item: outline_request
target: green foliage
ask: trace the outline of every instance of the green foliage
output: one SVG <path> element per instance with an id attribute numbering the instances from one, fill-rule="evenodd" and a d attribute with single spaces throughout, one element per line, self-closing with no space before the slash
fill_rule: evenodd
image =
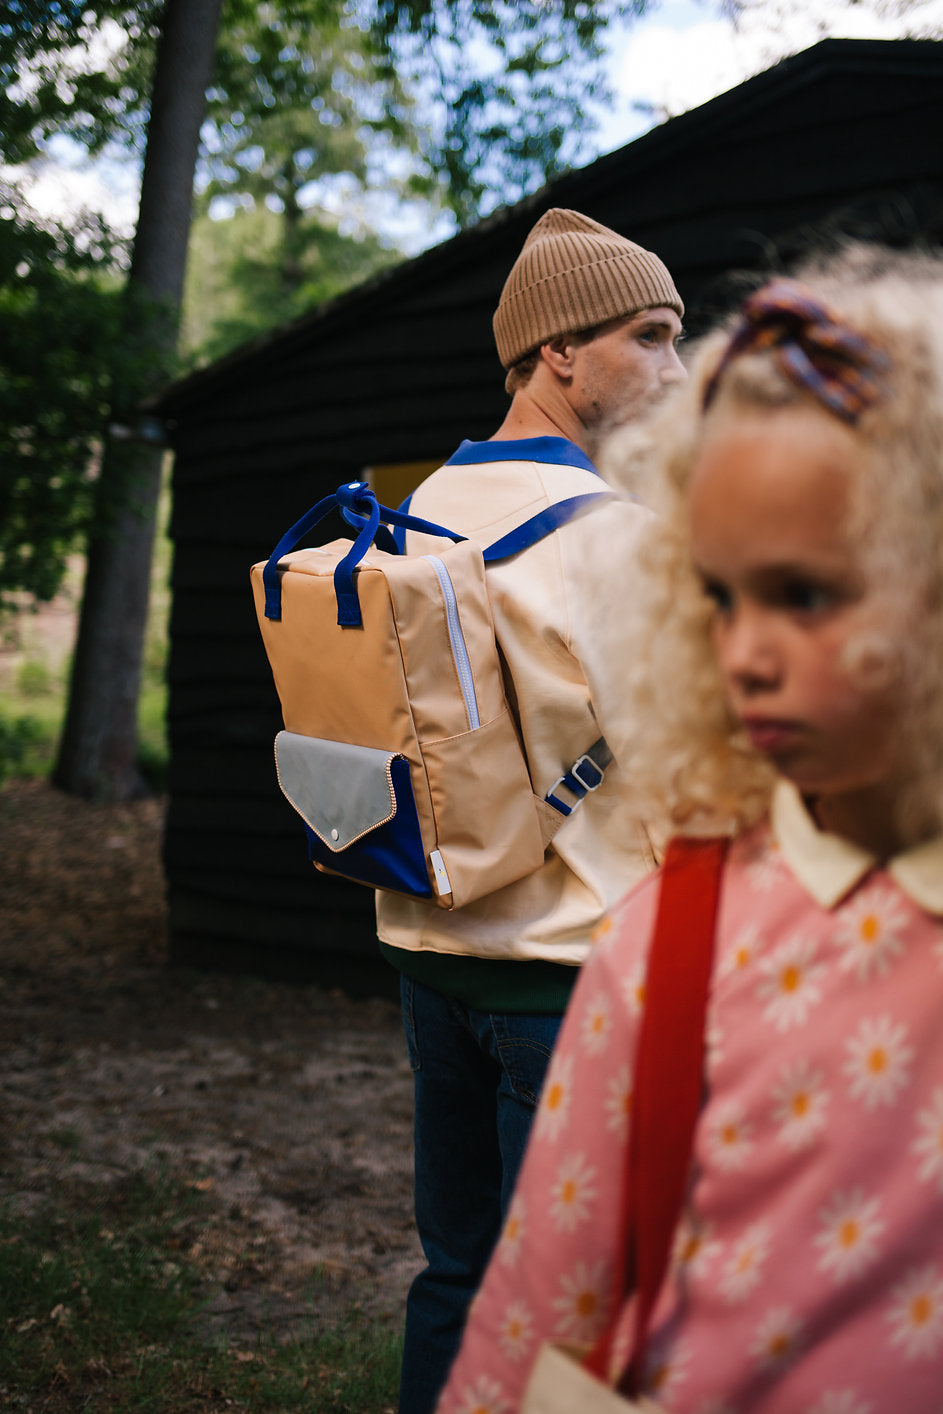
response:
<path id="1" fill-rule="evenodd" d="M 52 1414 L 78 1409 L 118 1409 L 128 1414 L 189 1414 L 198 1408 L 290 1414 L 315 1409 L 326 1414 L 378 1414 L 394 1406 L 400 1356 L 398 1339 L 383 1327 L 371 1327 L 356 1312 L 342 1313 L 337 1325 L 285 1343 L 267 1329 L 249 1349 L 213 1348 L 200 1341 L 195 1324 L 202 1305 L 201 1273 L 189 1253 L 203 1230 L 213 1222 L 212 1198 L 169 1174 L 147 1170 L 129 1175 L 98 1194 L 83 1193 L 60 1177 L 55 1194 L 28 1214 L 0 1211 L 0 1402 L 3 1408 L 40 1407 Z M 63 1148 L 64 1162 L 80 1157 L 81 1136 L 69 1131 L 51 1137 Z"/>
<path id="2" fill-rule="evenodd" d="M 56 133 L 73 136 L 91 151 L 100 151 L 118 135 L 140 147 L 146 118 L 149 84 L 163 0 L 147 0 L 138 4 L 119 3 L 115 0 L 11 0 L 0 14 L 0 131 L 4 160 L 14 164 L 26 162 L 42 151 L 43 142 Z"/>
<path id="3" fill-rule="evenodd" d="M 0 692 L 0 781 L 17 778 L 47 778 L 52 770 L 65 707 L 65 686 L 53 677 L 46 691 L 39 694 L 33 690 L 24 692 L 19 685 Z M 138 735 L 137 756 L 139 771 L 152 792 L 161 793 L 166 789 L 168 758 L 166 724 L 167 690 L 164 675 L 146 666 L 138 708 Z"/>
<path id="4" fill-rule="evenodd" d="M 0 612 L 14 606 L 23 592 L 41 602 L 53 598 L 62 580 L 68 553 L 87 528 L 92 507 L 96 458 L 106 420 L 119 325 L 119 298 L 111 280 L 94 273 L 99 256 L 114 248 L 98 225 L 71 232 L 39 225 L 0 193 L 0 323 L 4 330 L 4 356 L 0 371 Z"/>
<path id="5" fill-rule="evenodd" d="M 236 211 L 230 219 L 213 219 L 205 213 L 196 220 L 192 231 L 184 305 L 184 359 L 204 363 L 221 356 L 246 340 L 290 320 L 402 258 L 369 232 L 357 236 L 342 235 L 335 225 L 313 213 L 306 213 L 289 228 L 281 217 L 264 205 Z"/>
<path id="6" fill-rule="evenodd" d="M 343 173 L 362 183 L 394 185 L 392 171 L 408 168 L 407 191 L 444 202 L 463 226 L 502 202 L 512 201 L 583 159 L 595 112 L 606 99 L 600 39 L 611 22 L 643 12 L 649 0 L 224 0 L 201 159 L 201 183 L 212 196 L 227 192 L 246 202 L 271 200 L 290 215 L 304 186 Z M 161 0 L 131 6 L 118 0 L 47 3 L 16 0 L 0 23 L 0 140 L 6 161 L 25 162 L 53 133 L 69 133 L 94 152 L 114 141 L 141 153 Z"/>
<path id="7" fill-rule="evenodd" d="M 396 75 L 376 49 L 371 31 L 354 24 L 345 4 L 323 0 L 278 0 L 225 0 L 212 84 L 208 97 L 200 181 L 209 196 L 233 192 L 292 215 L 303 186 L 343 172 L 362 184 L 366 179 L 370 132 L 382 128 L 402 143 L 411 140 L 411 127 L 398 116 L 406 103 Z"/>
<path id="8" fill-rule="evenodd" d="M 602 76 L 600 36 L 614 19 L 643 13 L 648 0 L 482 0 L 374 0 L 372 24 L 406 87 L 428 98 L 431 114 L 431 131 L 421 150 L 426 170 L 413 184 L 419 191 L 437 185 L 460 225 L 465 226 L 499 204 L 518 199 L 584 158 L 586 137 L 593 127 L 592 109 L 609 98 Z"/>
<path id="9" fill-rule="evenodd" d="M 28 715 L 5 716 L 0 704 L 0 785 L 7 779 L 29 773 L 28 764 L 38 745 L 43 741 L 45 734 L 42 724 L 35 717 Z"/>
<path id="10" fill-rule="evenodd" d="M 16 686 L 20 694 L 27 698 L 41 697 L 49 693 L 52 683 L 52 677 L 49 667 L 45 662 L 34 659 L 28 659 L 22 663 L 17 673 Z"/>

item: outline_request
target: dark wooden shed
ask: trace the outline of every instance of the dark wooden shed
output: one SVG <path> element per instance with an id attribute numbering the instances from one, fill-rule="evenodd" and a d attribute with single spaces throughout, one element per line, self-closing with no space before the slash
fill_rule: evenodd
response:
<path id="1" fill-rule="evenodd" d="M 366 990 L 387 989 L 391 978 L 376 949 L 369 892 L 317 874 L 308 866 L 302 833 L 274 783 L 271 744 L 281 718 L 250 601 L 248 570 L 310 504 L 341 482 L 375 468 L 382 489 L 396 495 L 424 464 L 444 460 L 463 437 L 489 436 L 507 404 L 491 334 L 491 315 L 504 279 L 533 221 L 551 205 L 577 208 L 661 254 L 675 277 L 695 330 L 729 302 L 730 273 L 780 268 L 824 233 L 844 231 L 900 243 L 943 240 L 943 42 L 827 40 L 540 191 L 534 196 L 170 387 L 153 409 L 166 421 L 175 455 L 172 645 L 170 663 L 170 803 L 165 845 L 173 955 L 181 962 L 301 976 Z"/>

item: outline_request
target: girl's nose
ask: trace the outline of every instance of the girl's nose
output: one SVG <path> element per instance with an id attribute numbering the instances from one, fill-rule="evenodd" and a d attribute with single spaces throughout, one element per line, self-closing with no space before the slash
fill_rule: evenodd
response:
<path id="1" fill-rule="evenodd" d="M 758 691 L 775 685 L 780 676 L 780 663 L 772 625 L 767 615 L 755 608 L 738 607 L 718 629 L 716 645 L 719 664 L 725 677 L 742 691 Z"/>

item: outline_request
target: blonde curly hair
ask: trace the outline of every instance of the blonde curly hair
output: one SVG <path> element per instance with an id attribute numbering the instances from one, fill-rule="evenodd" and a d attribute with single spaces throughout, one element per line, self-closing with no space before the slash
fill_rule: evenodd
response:
<path id="1" fill-rule="evenodd" d="M 869 628 L 845 648 L 845 669 L 866 687 L 878 680 L 900 692 L 900 743 L 908 782 L 898 802 L 899 826 L 906 837 L 919 837 L 943 822 L 943 258 L 852 244 L 834 255 L 808 262 L 795 275 L 845 325 L 868 339 L 889 358 L 880 399 L 862 412 L 853 431 L 866 448 L 854 486 L 850 530 L 876 605 Z M 710 641 L 713 609 L 691 564 L 686 493 L 706 428 L 733 411 L 822 405 L 783 372 L 772 350 L 748 351 L 732 359 L 721 372 L 707 413 L 704 394 L 730 343 L 733 321 L 696 345 L 688 382 L 643 429 L 628 430 L 610 443 L 601 467 L 609 480 L 633 490 L 656 512 L 642 556 L 639 597 L 626 622 L 627 605 L 616 605 L 626 642 L 625 739 L 612 745 L 626 762 L 642 813 L 656 835 L 740 830 L 765 813 L 775 779 L 771 766 L 752 748 L 728 712 Z"/>

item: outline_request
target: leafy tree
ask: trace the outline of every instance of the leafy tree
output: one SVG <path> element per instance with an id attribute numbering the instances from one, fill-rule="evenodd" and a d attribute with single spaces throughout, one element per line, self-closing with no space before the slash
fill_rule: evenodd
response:
<path id="1" fill-rule="evenodd" d="M 226 0 L 208 101 L 198 182 L 204 207 L 223 197 L 231 212 L 264 209 L 279 214 L 279 240 L 265 242 L 278 294 L 274 319 L 301 312 L 302 292 L 309 288 L 308 273 L 328 256 L 341 258 L 337 280 L 319 278 L 310 293 L 332 294 L 349 282 L 342 271 L 353 268 L 366 274 L 388 259 L 375 239 L 376 260 L 367 259 L 363 238 L 347 251 L 336 225 L 314 197 L 342 178 L 346 189 L 378 186 L 378 157 L 387 144 L 416 147 L 414 128 L 401 116 L 410 106 L 370 31 L 355 23 L 347 5 L 331 0 Z M 240 220 L 235 231 L 246 234 L 253 223 Z M 265 221 L 266 233 L 275 232 L 275 222 Z M 258 277 L 257 262 L 248 257 Z"/>
<path id="2" fill-rule="evenodd" d="M 183 359 L 203 364 L 221 356 L 248 339 L 300 315 L 402 258 L 370 232 L 342 235 L 335 223 L 315 210 L 303 213 L 293 232 L 293 255 L 287 270 L 284 261 L 285 230 L 283 217 L 262 204 L 249 209 L 238 209 L 230 219 L 214 220 L 205 212 L 194 221 L 190 245 L 182 331 Z"/>
<path id="3" fill-rule="evenodd" d="M 136 5 L 118 0 L 9 0 L 0 15 L 0 140 L 5 163 L 22 164 L 42 153 L 44 141 L 56 134 L 70 135 L 92 152 L 99 152 L 118 135 L 142 149 L 154 55 L 163 7 L 162 0 L 146 0 Z"/>
<path id="4" fill-rule="evenodd" d="M 602 76 L 601 37 L 612 21 L 645 12 L 647 0 L 618 3 L 614 0 L 375 0 L 370 21 L 386 52 L 388 62 L 411 90 L 421 95 L 430 112 L 429 131 L 420 145 L 424 168 L 413 180 L 415 190 L 438 190 L 462 227 L 502 202 L 519 198 L 585 157 L 585 141 L 593 126 L 592 108 L 609 97 Z"/>
<path id="5" fill-rule="evenodd" d="M 60 589 L 68 555 L 88 529 L 94 497 L 95 478 L 112 389 L 112 367 L 119 323 L 118 289 L 115 280 L 102 276 L 99 257 L 113 248 L 101 225 L 90 218 L 73 231 L 42 223 L 0 186 L 0 324 L 4 331 L 4 354 L 0 372 L 0 612 L 19 606 L 24 594 L 46 602 Z"/>

